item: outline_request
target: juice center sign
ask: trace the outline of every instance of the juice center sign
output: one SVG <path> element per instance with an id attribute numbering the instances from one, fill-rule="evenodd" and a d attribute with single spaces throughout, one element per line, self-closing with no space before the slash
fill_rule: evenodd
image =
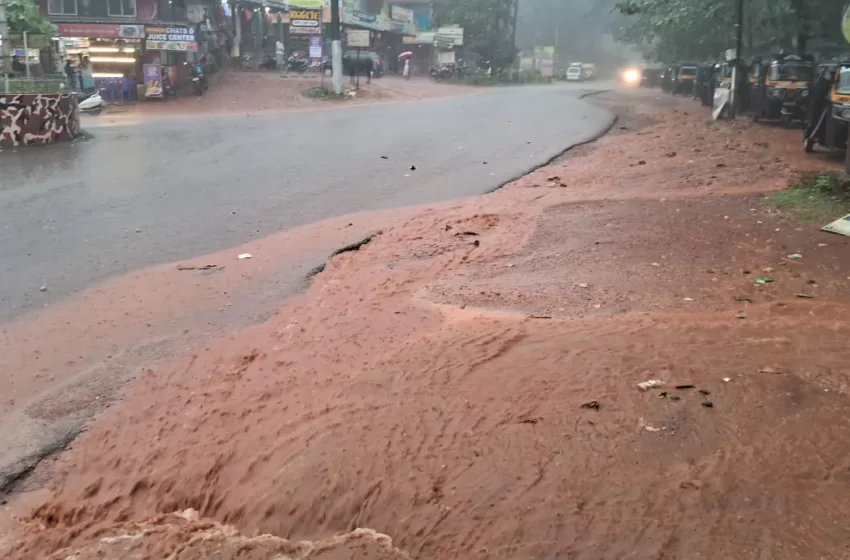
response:
<path id="1" fill-rule="evenodd" d="M 163 50 L 172 51 L 195 52 L 198 50 L 195 35 L 195 29 L 191 27 L 175 27 L 145 26 L 146 44 L 147 50 Z"/>

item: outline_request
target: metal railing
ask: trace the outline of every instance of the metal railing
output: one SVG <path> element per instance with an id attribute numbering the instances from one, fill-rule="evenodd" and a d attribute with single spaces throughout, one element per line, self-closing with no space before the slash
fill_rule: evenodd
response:
<path id="1" fill-rule="evenodd" d="M 55 74 L 38 77 L 32 77 L 28 78 L 19 76 L 5 75 L 0 75 L 0 94 L 40 94 L 69 93 L 68 81 L 66 77 L 62 75 Z"/>

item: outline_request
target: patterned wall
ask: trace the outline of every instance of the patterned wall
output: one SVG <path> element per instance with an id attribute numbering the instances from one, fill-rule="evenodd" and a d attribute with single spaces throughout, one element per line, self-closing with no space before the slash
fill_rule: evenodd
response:
<path id="1" fill-rule="evenodd" d="M 77 111 L 77 98 L 75 94 L 0 94 L 0 147 L 12 147 L 74 140 L 79 132 L 79 119 Z"/>

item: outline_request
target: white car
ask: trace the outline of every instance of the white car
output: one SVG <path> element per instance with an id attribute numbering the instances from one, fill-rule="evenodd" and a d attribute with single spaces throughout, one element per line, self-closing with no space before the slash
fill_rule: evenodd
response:
<path id="1" fill-rule="evenodd" d="M 566 73 L 566 81 L 582 81 L 582 71 L 580 67 L 569 67 Z"/>

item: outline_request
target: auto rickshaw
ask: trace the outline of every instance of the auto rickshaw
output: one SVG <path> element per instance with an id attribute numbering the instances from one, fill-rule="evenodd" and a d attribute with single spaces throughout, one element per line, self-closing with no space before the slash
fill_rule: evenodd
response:
<path id="1" fill-rule="evenodd" d="M 697 65 L 692 63 L 683 63 L 678 69 L 673 90 L 674 95 L 677 94 L 689 95 L 693 94 L 697 72 Z"/>
<path id="2" fill-rule="evenodd" d="M 715 83 L 715 89 L 722 88 L 731 88 L 733 65 L 725 61 L 715 65 L 714 77 Z"/>
<path id="3" fill-rule="evenodd" d="M 811 152 L 816 144 L 831 150 L 847 150 L 848 131 L 850 133 L 850 55 L 840 58 L 837 63 L 822 65 L 812 87 L 808 121 L 804 134 L 804 148 L 806 152 Z"/>
<path id="4" fill-rule="evenodd" d="M 643 68 L 640 85 L 643 87 L 652 88 L 660 85 L 665 71 L 661 68 L 656 66 L 648 66 Z"/>
<path id="5" fill-rule="evenodd" d="M 766 69 L 759 77 L 758 84 L 751 99 L 754 122 L 762 119 L 775 120 L 780 120 L 784 126 L 790 126 L 796 118 L 801 120 L 805 117 L 808 105 L 809 90 L 813 76 L 813 65 L 811 57 L 802 58 L 796 55 L 780 56 L 768 64 Z"/>
<path id="6" fill-rule="evenodd" d="M 661 82 L 661 88 L 663 92 L 670 93 L 674 92 L 676 81 L 676 77 L 678 73 L 679 67 L 676 65 L 672 65 L 667 67 L 664 71 Z"/>

